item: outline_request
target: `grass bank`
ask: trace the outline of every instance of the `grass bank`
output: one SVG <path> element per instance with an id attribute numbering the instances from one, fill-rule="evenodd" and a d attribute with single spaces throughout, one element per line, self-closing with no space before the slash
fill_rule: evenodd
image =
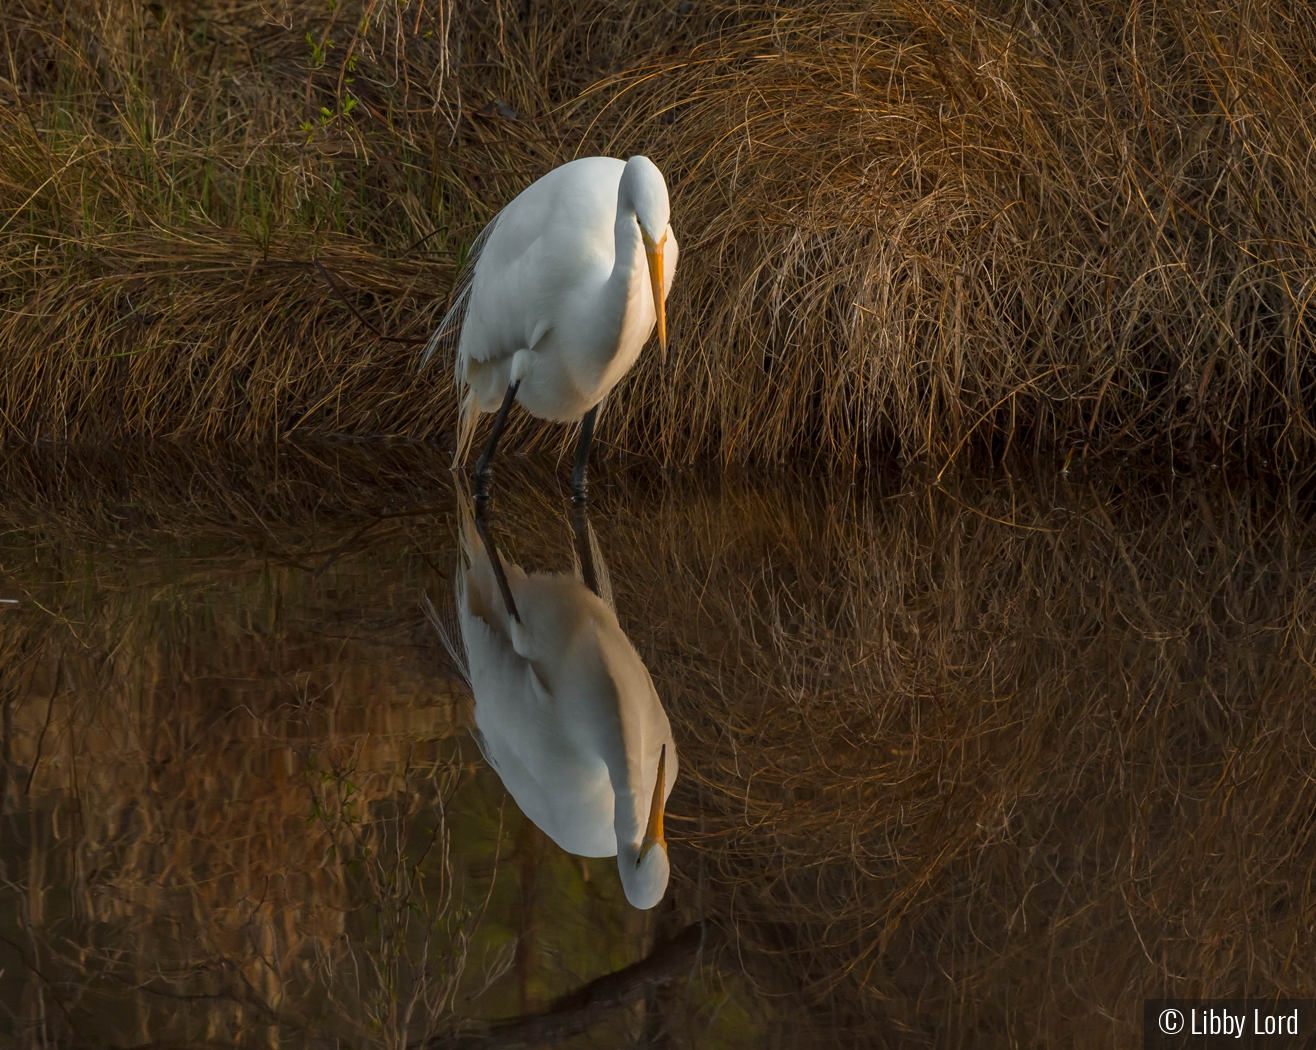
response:
<path id="1" fill-rule="evenodd" d="M 672 301 L 673 354 L 666 368 L 647 356 L 611 401 L 599 431 L 604 442 L 669 461 L 816 459 L 834 464 L 1067 445 L 1122 452 L 1156 446 L 1260 457 L 1304 455 L 1313 438 L 1313 326 L 1308 310 L 1316 279 L 1316 16 L 1301 0 L 1210 6 L 1085 0 L 1059 8 L 1001 0 L 748 5 L 710 2 L 457 4 L 449 0 L 212 0 L 140 5 L 122 0 L 13 0 L 0 15 L 0 348 L 0 426 L 10 438 L 83 439 L 145 433 L 206 439 L 341 435 L 448 436 L 455 402 L 445 376 L 416 374 L 413 339 L 434 325 L 464 248 L 496 209 L 549 167 L 581 154 L 647 152 L 668 174 L 683 259 Z M 559 442 L 563 434 L 522 425 L 522 443 Z M 317 259 L 336 277 L 340 297 L 311 262 Z"/>

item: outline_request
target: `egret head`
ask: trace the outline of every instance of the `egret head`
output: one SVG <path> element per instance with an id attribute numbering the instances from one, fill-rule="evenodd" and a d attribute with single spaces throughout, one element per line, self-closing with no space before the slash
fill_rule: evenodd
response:
<path id="1" fill-rule="evenodd" d="M 665 893 L 670 873 L 670 868 L 663 826 L 665 797 L 666 747 L 665 743 L 660 753 L 654 792 L 651 801 L 646 829 L 638 848 L 633 844 L 619 844 L 618 855 L 619 873 L 627 899 L 634 907 L 644 910 L 650 909 L 660 902 Z"/>
<path id="2" fill-rule="evenodd" d="M 661 352 L 665 361 L 667 347 L 665 317 L 664 256 L 670 221 L 670 203 L 665 180 L 656 165 L 645 156 L 634 156 L 627 161 L 623 182 L 640 228 L 646 254 L 653 293 L 657 330 Z"/>

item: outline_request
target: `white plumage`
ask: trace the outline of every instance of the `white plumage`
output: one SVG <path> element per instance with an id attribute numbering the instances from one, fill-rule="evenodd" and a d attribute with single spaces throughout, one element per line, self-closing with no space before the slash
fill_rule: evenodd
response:
<path id="1" fill-rule="evenodd" d="M 678 250 L 670 225 L 670 205 L 663 175 L 649 159 L 638 156 L 626 161 L 604 157 L 585 158 L 560 166 L 531 185 L 502 210 L 476 240 L 453 305 L 427 345 L 422 365 L 459 330 L 453 375 L 463 395 L 455 466 L 464 462 L 479 415 L 517 401 L 535 417 L 564 423 L 585 419 L 574 480 L 584 495 L 584 470 L 596 407 L 633 365 L 656 325 L 662 352 L 666 352 L 665 300 L 675 275 Z M 477 475 L 486 471 L 506 417 L 502 412 L 477 465 Z"/>
<path id="2" fill-rule="evenodd" d="M 458 575 L 455 600 L 458 641 L 429 606 L 432 620 L 472 689 L 481 750 L 525 815 L 565 851 L 584 857 L 616 857 L 624 890 L 633 906 L 649 909 L 661 900 L 668 882 L 669 868 L 662 816 L 679 767 L 670 726 L 645 665 L 618 624 L 606 571 L 590 529 L 583 545 L 593 564 L 598 594 L 590 590 L 579 573 L 528 574 L 482 543 L 468 502 L 463 498 L 461 540 L 466 569 Z M 503 568 L 513 607 L 502 597 L 497 574 Z"/>

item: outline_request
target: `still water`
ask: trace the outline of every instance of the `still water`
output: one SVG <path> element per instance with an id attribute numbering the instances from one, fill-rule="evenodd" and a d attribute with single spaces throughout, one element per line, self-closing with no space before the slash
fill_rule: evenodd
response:
<path id="1" fill-rule="evenodd" d="M 716 478 L 616 468 L 600 474 L 587 521 L 571 515 L 564 464 L 507 458 L 481 538 L 440 454 L 405 448 L 195 452 L 158 447 L 112 451 L 14 450 L 0 461 L 0 1031 L 17 1046 L 683 1047 L 1133 1045 L 1145 995 L 1316 996 L 1316 712 L 1316 531 L 1295 493 L 1203 471 L 1184 478 L 1120 467 L 1092 477 L 1048 471 L 936 482 L 910 474 L 850 482 L 795 476 Z M 662 811 L 661 872 L 637 889 L 618 874 L 654 836 L 655 801 Z M 608 667 L 612 693 L 578 669 Z"/>

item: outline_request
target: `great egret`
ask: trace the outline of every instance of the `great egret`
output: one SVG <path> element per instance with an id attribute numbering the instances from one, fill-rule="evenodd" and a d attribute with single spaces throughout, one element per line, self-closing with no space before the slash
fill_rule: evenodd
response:
<path id="1" fill-rule="evenodd" d="M 427 599 L 427 612 L 473 692 L 480 749 L 526 816 L 568 853 L 586 857 L 615 857 L 626 897 L 636 908 L 650 909 L 663 898 L 670 871 L 662 819 L 679 767 L 669 723 L 645 665 L 618 624 L 606 568 L 581 506 L 573 514 L 578 573 L 530 574 L 503 560 L 488 536 L 480 508 L 473 516 L 468 499 L 461 498 L 461 543 L 465 566 L 456 583 L 456 626 L 446 626 Z"/>
<path id="2" fill-rule="evenodd" d="M 502 210 L 474 241 L 453 305 L 427 344 L 420 366 L 459 328 L 454 380 L 463 391 L 455 467 L 463 464 L 480 413 L 497 410 L 493 427 L 476 466 L 477 498 L 484 492 L 490 464 L 514 399 L 535 417 L 558 422 L 582 422 L 571 486 L 577 502 L 587 498 L 586 467 L 599 403 L 634 364 L 655 326 L 664 360 L 667 348 L 665 303 L 675 272 L 679 247 L 671 230 L 669 197 L 663 174 L 650 159 L 638 155 L 626 161 L 605 157 L 584 158 L 560 166 L 533 183 Z"/>

